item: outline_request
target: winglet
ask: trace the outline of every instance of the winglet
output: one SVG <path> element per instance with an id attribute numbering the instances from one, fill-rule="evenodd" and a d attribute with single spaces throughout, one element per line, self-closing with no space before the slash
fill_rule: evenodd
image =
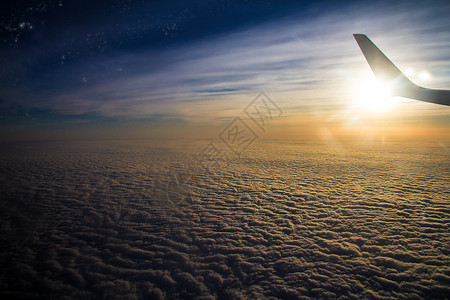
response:
<path id="1" fill-rule="evenodd" d="M 450 90 L 427 89 L 417 85 L 412 82 L 402 73 L 366 35 L 362 34 L 353 34 L 353 35 L 364 55 L 373 72 L 378 79 L 387 83 L 390 87 L 390 91 L 393 96 L 399 96 L 418 100 L 443 105 L 450 106 Z"/>
<path id="2" fill-rule="evenodd" d="M 395 84 L 395 86 L 405 88 L 411 88 L 416 85 L 410 81 L 386 56 L 366 35 L 362 34 L 353 34 L 353 35 L 373 72 L 378 79 L 391 84 Z M 393 92 L 398 95 L 402 92 L 398 91 L 396 88 Z"/>

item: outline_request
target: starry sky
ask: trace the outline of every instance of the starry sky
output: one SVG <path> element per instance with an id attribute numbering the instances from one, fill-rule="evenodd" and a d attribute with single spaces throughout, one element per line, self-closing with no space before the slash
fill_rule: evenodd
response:
<path id="1" fill-rule="evenodd" d="M 409 133 L 448 137 L 450 121 L 448 108 L 405 99 L 394 99 L 395 106 L 382 114 L 354 108 L 353 94 L 360 78 L 373 76 L 352 36 L 353 33 L 365 33 L 416 83 L 427 87 L 448 89 L 450 85 L 450 5 L 445 1 L 397 1 L 393 4 L 385 1 L 336 3 L 329 1 L 137 1 L 128 0 L 88 1 L 44 0 L 40 1 L 12 1 L 0 4 L 0 133 L 2 140 L 78 136 L 103 137 L 211 135 L 240 113 L 262 90 L 283 109 L 283 117 L 273 123 L 272 135 L 295 138 L 348 131 L 392 131 L 395 127 L 397 135 Z"/>

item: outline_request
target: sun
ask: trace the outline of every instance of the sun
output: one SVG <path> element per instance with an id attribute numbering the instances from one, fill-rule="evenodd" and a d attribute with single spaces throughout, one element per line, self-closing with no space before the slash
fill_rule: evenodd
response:
<path id="1" fill-rule="evenodd" d="M 354 106 L 358 108 L 363 109 L 376 114 L 382 113 L 386 112 L 391 109 L 394 103 L 394 99 L 391 95 L 389 85 L 378 80 L 372 77 L 359 80 L 355 86 L 354 91 Z"/>

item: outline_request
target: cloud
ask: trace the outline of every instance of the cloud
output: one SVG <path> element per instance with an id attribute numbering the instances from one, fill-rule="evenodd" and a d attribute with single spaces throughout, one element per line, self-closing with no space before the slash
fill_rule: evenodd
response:
<path id="1" fill-rule="evenodd" d="M 191 150 L 176 144 L 128 143 L 44 144 L 31 144 L 17 148 L 2 149 L 0 192 L 2 196 L 0 226 L 2 243 L 1 266 L 6 275 L 0 281 L 3 295 L 28 297 L 68 295 L 72 297 L 166 298 L 195 297 L 213 298 L 324 297 L 444 297 L 448 292 L 448 253 L 445 243 L 448 203 L 441 185 L 448 180 L 441 159 L 447 155 L 444 149 L 428 144 L 408 148 L 408 142 L 374 145 L 379 151 L 367 152 L 364 145 L 354 143 L 343 152 L 317 143 L 294 144 L 269 142 L 248 149 L 243 159 L 233 161 L 217 176 L 200 173 L 193 177 L 190 185 L 202 188 L 195 201 L 182 203 L 178 207 L 168 201 L 164 190 L 171 164 L 182 166 Z M 368 182 L 356 190 L 347 188 L 355 178 L 366 178 Z M 423 148 L 433 152 L 431 159 L 423 160 Z M 205 145 L 192 143 L 191 147 L 201 148 Z M 262 185 L 251 185 L 252 180 L 259 181 Z"/>

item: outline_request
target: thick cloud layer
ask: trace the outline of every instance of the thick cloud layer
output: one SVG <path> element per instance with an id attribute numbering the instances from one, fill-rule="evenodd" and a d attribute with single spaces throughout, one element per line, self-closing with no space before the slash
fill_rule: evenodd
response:
<path id="1" fill-rule="evenodd" d="M 270 298 L 294 299 L 311 298 L 365 298 L 372 299 L 395 298 L 446 298 L 450 293 L 449 221 L 448 184 L 450 179 L 448 150 L 436 144 L 415 144 L 404 142 L 366 145 L 341 143 L 339 147 L 315 143 L 260 143 L 238 158 L 229 154 L 226 164 L 208 174 L 189 163 L 206 144 L 161 144 L 126 143 L 52 144 L 24 144 L 1 149 L 0 185 L 1 295 L 11 297 L 136 299 L 141 298 L 253 299 Z"/>

